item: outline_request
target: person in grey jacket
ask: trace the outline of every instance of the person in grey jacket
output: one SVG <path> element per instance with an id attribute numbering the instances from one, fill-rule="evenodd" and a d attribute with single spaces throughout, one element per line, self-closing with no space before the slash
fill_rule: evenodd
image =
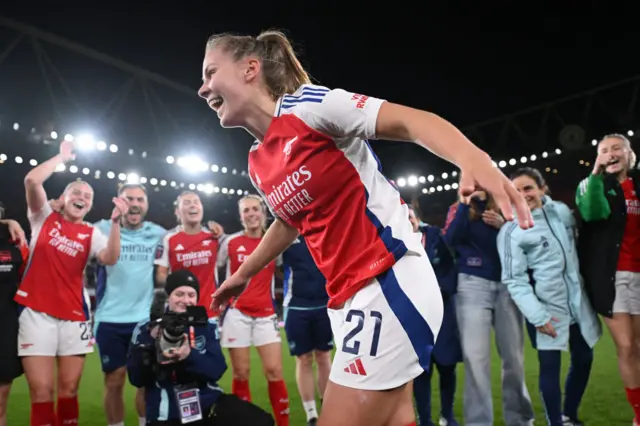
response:
<path id="1" fill-rule="evenodd" d="M 539 368 L 539 385 L 549 426 L 570 426 L 583 424 L 578 419 L 578 409 L 589 379 L 593 358 L 592 349 L 601 336 L 601 327 L 597 317 L 589 302 L 580 276 L 575 237 L 576 221 L 566 204 L 552 200 L 546 193 L 547 188 L 540 171 L 530 168 L 524 168 L 516 171 L 511 177 L 515 186 L 524 196 L 531 210 L 535 223 L 533 228 L 523 230 L 508 224 L 502 228 L 498 236 L 498 249 L 502 265 L 502 279 L 515 302 L 525 317 L 532 343 L 538 352 Z M 561 353 L 569 348 L 571 353 L 571 364 L 566 382 L 564 406 L 562 410 L 562 393 L 560 387 Z"/>

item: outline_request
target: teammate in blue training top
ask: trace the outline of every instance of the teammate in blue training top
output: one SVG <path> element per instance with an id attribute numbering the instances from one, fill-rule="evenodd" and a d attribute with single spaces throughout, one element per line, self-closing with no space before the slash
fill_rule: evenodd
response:
<path id="1" fill-rule="evenodd" d="M 148 319 L 154 293 L 153 275 L 155 251 L 166 231 L 163 227 L 144 220 L 148 210 L 148 199 L 145 187 L 137 184 L 128 184 L 119 187 L 118 196 L 126 198 L 129 203 L 129 212 L 122 217 L 121 244 L 121 253 L 118 262 L 112 266 L 98 266 L 97 276 L 96 297 L 97 308 L 94 319 L 94 333 L 100 354 L 103 371 L 105 375 L 105 392 L 104 405 L 107 422 L 110 426 L 124 426 L 124 411 L 123 392 L 126 376 L 126 367 L 128 350 L 134 329 L 139 322 Z M 139 388 L 136 394 L 136 406 L 140 425 L 145 425 L 144 396 Z M 111 221 L 103 220 L 93 224 L 107 236 L 111 226 Z"/>
<path id="2" fill-rule="evenodd" d="M 284 275 L 284 322 L 291 355 L 296 357 L 296 380 L 307 418 L 308 426 L 315 426 L 318 417 L 313 367 L 314 358 L 317 365 L 318 375 L 318 389 L 321 401 L 327 384 L 331 367 L 331 351 L 333 347 L 333 339 L 330 321 L 327 311 L 328 296 L 325 288 L 326 280 L 317 267 L 302 236 L 299 236 L 283 254 Z"/>

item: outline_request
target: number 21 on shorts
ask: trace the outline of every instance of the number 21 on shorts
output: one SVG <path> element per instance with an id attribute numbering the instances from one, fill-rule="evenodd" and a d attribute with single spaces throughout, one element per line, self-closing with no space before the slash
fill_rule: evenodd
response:
<path id="1" fill-rule="evenodd" d="M 345 335 L 342 344 L 342 351 L 346 353 L 358 356 L 360 352 L 361 341 L 356 339 L 357 337 L 364 329 L 365 321 L 374 321 L 373 334 L 369 351 L 370 357 L 376 357 L 379 343 L 383 315 L 377 311 L 370 311 L 368 316 L 362 310 L 350 310 L 347 314 L 345 320 L 348 323 L 355 323 L 355 327 Z"/>

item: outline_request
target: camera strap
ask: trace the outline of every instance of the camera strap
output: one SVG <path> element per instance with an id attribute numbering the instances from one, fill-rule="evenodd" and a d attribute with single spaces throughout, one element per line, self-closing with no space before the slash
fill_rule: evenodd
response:
<path id="1" fill-rule="evenodd" d="M 186 386 L 175 386 L 174 391 L 181 422 L 183 424 L 191 423 L 202 419 L 203 417 L 200 400 L 199 389 L 193 385 L 188 385 Z"/>

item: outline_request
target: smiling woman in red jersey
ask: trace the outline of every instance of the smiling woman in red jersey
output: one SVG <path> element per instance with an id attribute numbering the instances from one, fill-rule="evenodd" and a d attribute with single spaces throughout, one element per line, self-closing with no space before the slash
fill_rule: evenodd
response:
<path id="1" fill-rule="evenodd" d="M 20 313 L 18 346 L 30 392 L 31 402 L 31 426 L 41 426 L 55 424 L 78 424 L 78 407 L 77 394 L 86 354 L 93 352 L 90 318 L 89 300 L 83 285 L 83 276 L 86 265 L 93 258 L 105 265 L 112 265 L 117 262 L 120 252 L 120 232 L 119 219 L 129 208 L 125 199 L 113 198 L 115 206 L 111 216 L 113 224 L 108 238 L 92 226 L 82 221 L 93 205 L 94 192 L 89 184 L 80 180 L 70 183 L 64 190 L 62 212 L 54 212 L 48 203 L 43 184 L 54 172 L 57 166 L 75 159 L 73 142 L 64 141 L 61 145 L 59 154 L 31 170 L 25 178 L 25 182 L 28 216 L 32 231 L 29 262 L 22 281 L 16 294 L 15 301 L 24 308 Z M 54 409 L 53 397 L 57 388 L 57 411 Z M 55 377 L 56 362 L 57 366 L 57 387 Z"/>
<path id="2" fill-rule="evenodd" d="M 282 426 L 288 425 L 289 408 L 288 393 L 282 377 L 282 361 L 281 338 L 274 306 L 273 284 L 277 266 L 282 263 L 279 256 L 276 260 L 270 262 L 260 271 L 252 277 L 245 291 L 233 300 L 223 318 L 221 340 L 222 347 L 228 348 L 233 370 L 232 392 L 243 400 L 251 401 L 249 382 L 250 370 L 250 347 L 255 346 L 260 356 L 268 383 L 269 395 L 277 425 Z M 229 236 L 222 244 L 217 263 L 219 267 L 226 267 L 228 277 L 234 274 L 257 247 L 262 239 L 266 228 L 266 208 L 259 196 L 249 195 L 239 200 L 240 217 L 244 230 Z"/>
<path id="3" fill-rule="evenodd" d="M 640 172 L 635 168 L 636 156 L 629 141 L 624 135 L 612 134 L 604 137 L 597 146 L 597 156 L 591 175 L 580 183 L 577 194 L 576 203 L 583 221 L 578 242 L 581 270 L 592 305 L 602 317 L 616 344 L 619 369 L 629 402 L 635 413 L 634 425 L 640 425 L 640 202 L 638 195 L 640 188 Z"/>
<path id="4" fill-rule="evenodd" d="M 493 165 L 489 156 L 469 142 L 459 130 L 436 115 L 355 93 L 313 85 L 294 53 L 290 43 L 282 33 L 270 31 L 256 37 L 227 35 L 214 36 L 207 42 L 202 72 L 203 84 L 198 93 L 217 114 L 223 127 L 243 127 L 257 139 L 249 152 L 249 176 L 276 218 L 255 251 L 217 291 L 214 303 L 222 304 L 245 288 L 247 282 L 280 254 L 302 233 L 316 264 L 327 280 L 328 307 L 337 349 L 318 424 L 322 426 L 341 426 L 414 425 L 415 419 L 409 383 L 428 368 L 432 349 L 442 321 L 442 301 L 437 281 L 420 240 L 408 220 L 408 209 L 397 190 L 380 171 L 380 164 L 366 140 L 379 139 L 415 142 L 460 167 L 462 173 L 461 186 L 463 195 L 470 195 L 477 186 L 485 188 L 494 198 L 508 220 L 514 218 L 512 203 L 516 206 L 521 227 L 530 227 L 532 222 L 530 211 L 509 180 Z"/>
<path id="5" fill-rule="evenodd" d="M 221 228 L 214 233 L 202 225 L 203 215 L 203 207 L 199 196 L 191 191 L 185 191 L 177 198 L 175 214 L 180 225 L 166 234 L 157 250 L 155 264 L 158 268 L 156 272 L 156 282 L 162 286 L 166 282 L 166 278 L 170 272 L 182 269 L 186 269 L 192 272 L 198 278 L 201 290 L 198 304 L 207 307 L 210 321 L 215 323 L 218 316 L 218 311 L 211 308 L 211 294 L 215 290 L 217 281 L 216 262 L 219 246 L 219 236 L 223 233 Z"/>

